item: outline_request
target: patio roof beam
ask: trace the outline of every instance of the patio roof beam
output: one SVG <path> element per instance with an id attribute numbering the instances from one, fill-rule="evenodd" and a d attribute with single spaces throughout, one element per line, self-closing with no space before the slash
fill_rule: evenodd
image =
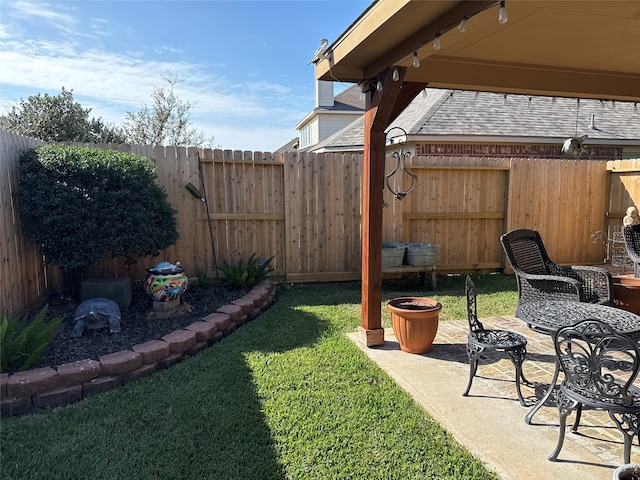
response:
<path id="1" fill-rule="evenodd" d="M 405 81 L 428 81 L 431 88 L 455 88 L 461 90 L 492 91 L 491 92 L 579 98 L 586 98 L 625 101 L 637 101 L 638 87 L 640 83 L 640 76 L 629 74 L 606 74 L 599 72 L 573 70 L 558 68 L 550 75 L 549 68 L 532 65 L 510 65 L 469 60 L 444 60 L 432 57 L 422 61 L 419 69 L 410 68 L 405 76 Z"/>

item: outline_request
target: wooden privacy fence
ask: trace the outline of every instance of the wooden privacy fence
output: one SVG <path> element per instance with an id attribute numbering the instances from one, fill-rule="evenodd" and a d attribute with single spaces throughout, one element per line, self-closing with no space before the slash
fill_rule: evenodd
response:
<path id="1" fill-rule="evenodd" d="M 234 264 L 254 253 L 262 258 L 273 257 L 274 275 L 291 282 L 316 281 L 359 280 L 361 265 L 362 154 L 307 154 L 295 152 L 280 154 L 183 148 L 116 145 L 108 147 L 150 157 L 177 216 L 180 239 L 156 258 L 145 258 L 128 267 L 121 259 L 109 259 L 89 269 L 86 276 L 145 278 L 146 269 L 160 261 L 181 262 L 189 276 L 205 273 L 216 276 L 214 265 Z M 409 166 L 417 178 L 414 190 L 400 202 L 386 190 L 383 214 L 383 241 L 410 243 L 439 243 L 438 272 L 496 271 L 505 267 L 505 259 L 498 240 L 501 234 L 516 227 L 539 229 L 553 260 L 566 264 L 595 264 L 603 261 L 603 246 L 589 241 L 592 233 L 620 222 L 628 205 L 640 205 L 640 160 L 614 162 L 456 157 L 413 157 Z M 39 143 L 2 130 L 0 194 L 2 202 L 2 225 L 0 233 L 0 290 L 2 294 L 1 312 L 18 312 L 28 307 L 47 290 L 60 286 L 58 268 L 45 268 L 37 250 L 22 238 L 14 195 L 18 179 L 17 165 L 20 152 Z M 189 182 L 206 195 L 207 203 L 193 196 L 185 187 Z M 403 187 L 397 175 L 390 180 L 395 191 L 408 187 L 406 176 Z M 395 166 L 395 159 L 388 157 L 388 172 Z"/>

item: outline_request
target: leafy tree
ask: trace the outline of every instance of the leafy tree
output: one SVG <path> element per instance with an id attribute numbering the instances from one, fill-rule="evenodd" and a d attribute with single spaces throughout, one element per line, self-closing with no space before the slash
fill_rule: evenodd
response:
<path id="1" fill-rule="evenodd" d="M 8 129 L 18 133 L 48 141 L 63 142 L 124 143 L 125 138 L 121 129 L 111 124 L 106 124 L 99 118 L 89 118 L 90 109 L 84 109 L 73 97 L 73 90 L 67 90 L 63 87 L 60 95 L 39 94 L 31 96 L 26 101 L 22 99 L 7 112 L 6 119 Z"/>
<path id="2" fill-rule="evenodd" d="M 168 201 L 165 190 L 156 183 L 157 175 L 149 159 L 138 155 L 94 148 L 84 148 L 61 145 L 41 145 L 24 153 L 20 159 L 20 180 L 18 188 L 19 212 L 25 236 L 33 243 L 38 245 L 46 263 L 58 265 L 64 272 L 66 288 L 75 288 L 82 268 L 96 264 L 108 256 L 126 258 L 127 263 L 134 263 L 137 258 L 149 255 L 158 256 L 159 251 L 175 243 L 178 238 L 176 212 Z"/>
<path id="3" fill-rule="evenodd" d="M 179 99 L 173 88 L 180 82 L 177 75 L 168 73 L 162 77 L 169 83 L 169 87 L 156 87 L 151 95 L 153 102 L 151 108 L 144 103 L 138 112 L 127 112 L 125 122 L 123 126 L 128 142 L 134 144 L 184 146 L 194 146 L 198 147 L 213 146 L 213 137 L 206 138 L 203 132 L 191 127 L 190 112 L 194 105 Z"/>

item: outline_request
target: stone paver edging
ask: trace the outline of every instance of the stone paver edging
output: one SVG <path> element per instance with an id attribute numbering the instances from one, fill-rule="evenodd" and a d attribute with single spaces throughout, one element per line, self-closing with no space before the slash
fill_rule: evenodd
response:
<path id="1" fill-rule="evenodd" d="M 50 408 L 72 403 L 89 396 L 113 389 L 179 363 L 186 356 L 192 356 L 202 351 L 247 322 L 254 319 L 271 306 L 275 298 L 275 284 L 267 280 L 256 285 L 248 294 L 221 307 L 216 311 L 189 325 L 166 335 L 159 340 L 153 340 L 132 346 L 130 350 L 119 351 L 102 356 L 97 360 L 85 359 L 61 365 L 56 368 L 46 367 L 8 374 L 0 373 L 0 414 L 5 417 L 23 414 L 34 408 Z"/>

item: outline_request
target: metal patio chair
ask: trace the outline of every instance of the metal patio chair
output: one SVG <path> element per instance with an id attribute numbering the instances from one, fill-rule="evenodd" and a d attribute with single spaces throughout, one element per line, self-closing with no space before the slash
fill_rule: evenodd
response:
<path id="1" fill-rule="evenodd" d="M 637 343 L 627 336 L 618 333 L 604 322 L 590 319 L 559 329 L 554 336 L 554 344 L 557 360 L 564 375 L 564 379 L 559 388 L 556 401 L 559 414 L 559 436 L 556 448 L 548 459 L 555 462 L 563 445 L 567 416 L 576 409 L 576 417 L 572 429 L 573 433 L 577 432 L 583 407 L 606 411 L 624 437 L 624 463 L 630 463 L 630 452 L 633 439 L 638 433 L 640 426 L 640 388 L 633 384 L 640 367 L 640 353 Z"/>
<path id="2" fill-rule="evenodd" d="M 529 302 L 551 300 L 576 301 L 603 304 L 611 304 L 613 300 L 613 280 L 609 272 L 603 268 L 591 266 L 562 266 L 555 263 L 548 256 L 539 232 L 527 229 L 516 229 L 502 235 L 500 241 L 516 276 L 518 289 L 518 305 Z"/>
<path id="3" fill-rule="evenodd" d="M 623 234 L 627 253 L 630 259 L 632 260 L 634 268 L 634 278 L 640 278 L 640 224 L 635 225 L 628 225 L 623 227 Z"/>
<path id="4" fill-rule="evenodd" d="M 463 396 L 467 396 L 477 371 L 479 358 L 483 351 L 488 350 L 503 351 L 507 353 L 515 368 L 515 375 L 516 389 L 520 405 L 526 406 L 521 392 L 520 381 L 527 382 L 522 372 L 522 365 L 526 356 L 527 339 L 521 334 L 507 330 L 485 329 L 482 323 L 478 320 L 476 300 L 477 295 L 475 285 L 468 275 L 466 281 L 467 317 L 469 328 L 467 347 L 470 369 L 469 380 Z"/>

